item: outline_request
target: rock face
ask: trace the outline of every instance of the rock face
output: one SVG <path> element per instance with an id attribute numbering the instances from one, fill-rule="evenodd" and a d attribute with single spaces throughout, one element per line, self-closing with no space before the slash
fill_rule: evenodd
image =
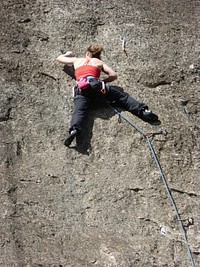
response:
<path id="1" fill-rule="evenodd" d="M 148 104 L 150 109 L 159 114 L 161 125 L 152 126 L 123 111 L 127 117 L 147 132 L 156 132 L 162 127 L 167 130 L 168 135 L 158 135 L 153 138 L 153 145 L 182 219 L 192 216 L 195 224 L 189 225 L 184 221 L 189 243 L 196 266 L 200 266 L 200 202 L 199 162 L 200 158 L 199 141 L 199 72 L 200 2 L 196 0 L 156 1 L 139 0 L 129 1 L 100 0 L 20 1 L 2 0 L 0 12 L 1 33 L 0 118 L 0 199 L 0 266 L 9 267 L 62 267 L 137 267 L 191 266 L 183 236 L 180 227 L 147 143 L 139 133 L 124 121 L 118 123 L 118 117 L 108 108 L 101 105 L 91 108 L 83 133 L 80 137 L 76 148 L 68 149 L 63 145 L 68 129 L 73 108 L 73 99 L 70 91 L 75 82 L 63 71 L 63 67 L 55 61 L 56 57 L 69 49 L 81 57 L 90 43 L 101 43 L 105 50 L 103 60 L 118 72 L 118 80 L 112 85 L 122 88 L 135 98 Z M 126 36 L 126 55 L 122 49 L 120 37 Z"/>

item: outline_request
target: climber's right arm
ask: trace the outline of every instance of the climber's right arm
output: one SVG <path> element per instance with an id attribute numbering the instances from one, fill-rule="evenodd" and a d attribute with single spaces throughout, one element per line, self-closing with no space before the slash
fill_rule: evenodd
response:
<path id="1" fill-rule="evenodd" d="M 108 75 L 108 77 L 103 80 L 105 83 L 111 82 L 117 79 L 117 73 L 104 63 L 103 62 L 102 70 L 104 73 Z"/>

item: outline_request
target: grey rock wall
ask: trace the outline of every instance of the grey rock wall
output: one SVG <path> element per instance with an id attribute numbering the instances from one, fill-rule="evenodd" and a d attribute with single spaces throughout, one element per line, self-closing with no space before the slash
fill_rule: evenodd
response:
<path id="1" fill-rule="evenodd" d="M 200 69 L 199 54 L 199 28 L 200 2 L 195 0 L 107 1 L 103 0 L 75 1 L 52 1 L 2 0 L 0 12 L 1 37 L 0 94 L 0 245 L 0 266 L 9 267 L 93 267 L 166 267 L 191 266 L 180 227 L 146 141 L 140 134 L 124 121 L 118 123 L 118 117 L 107 107 L 99 105 L 91 109 L 82 135 L 77 142 L 77 148 L 68 149 L 63 145 L 68 129 L 73 108 L 73 99 L 70 91 L 75 82 L 55 60 L 58 55 L 68 50 L 73 50 L 79 57 L 83 54 L 88 45 L 95 42 L 102 44 L 105 50 L 103 60 L 118 72 L 118 80 L 112 84 L 123 89 L 137 99 L 148 104 L 151 109 L 160 115 L 161 125 L 152 126 L 123 111 L 127 117 L 147 132 L 157 131 L 162 127 L 167 130 L 168 136 L 158 135 L 153 138 L 153 144 L 182 220 L 192 216 L 195 224 L 185 227 L 196 267 L 200 264 L 200 241 L 199 162 L 200 158 L 199 141 L 199 73 Z M 126 36 L 126 55 L 121 48 L 120 36 Z"/>

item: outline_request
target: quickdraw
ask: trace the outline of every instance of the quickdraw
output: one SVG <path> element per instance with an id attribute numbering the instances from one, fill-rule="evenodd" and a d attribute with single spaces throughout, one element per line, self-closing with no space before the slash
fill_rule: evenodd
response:
<path id="1" fill-rule="evenodd" d="M 100 90 L 102 94 L 106 94 L 107 92 L 106 87 L 105 89 L 105 84 L 102 80 L 102 89 Z"/>

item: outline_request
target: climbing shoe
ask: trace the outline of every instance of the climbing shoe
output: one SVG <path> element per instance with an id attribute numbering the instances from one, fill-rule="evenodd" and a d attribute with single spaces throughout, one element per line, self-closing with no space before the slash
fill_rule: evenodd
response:
<path id="1" fill-rule="evenodd" d="M 158 120 L 158 116 L 152 112 L 146 109 L 144 110 L 142 110 L 141 116 L 140 114 L 141 119 L 145 120 L 143 121 L 153 122 Z"/>
<path id="2" fill-rule="evenodd" d="M 64 143 L 65 146 L 69 147 L 72 142 L 77 135 L 77 131 L 78 130 L 74 129 L 71 131 L 70 132 L 67 138 Z"/>

